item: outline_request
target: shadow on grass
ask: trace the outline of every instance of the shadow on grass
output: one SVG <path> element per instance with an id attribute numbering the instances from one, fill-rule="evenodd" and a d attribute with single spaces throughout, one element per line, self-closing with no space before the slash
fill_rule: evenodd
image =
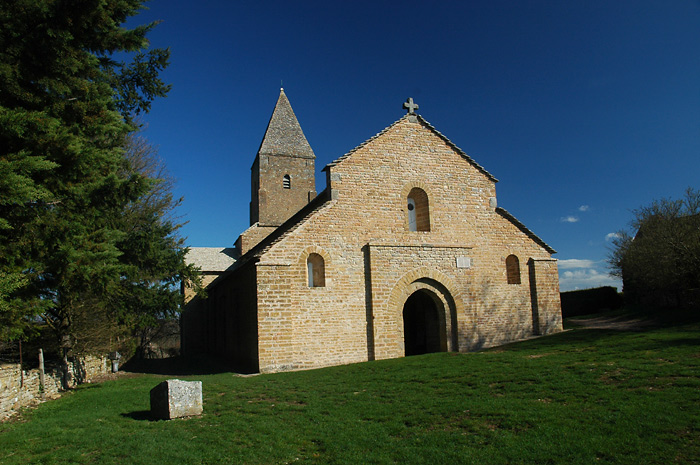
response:
<path id="1" fill-rule="evenodd" d="M 123 417 L 128 418 L 139 421 L 149 421 L 153 422 L 160 421 L 152 416 L 151 411 L 146 410 L 144 411 L 136 411 L 125 413 L 119 414 Z"/>
<path id="2" fill-rule="evenodd" d="M 626 350 L 652 351 L 664 349 L 671 347 L 700 346 L 700 338 L 689 337 L 687 332 L 695 329 L 679 326 L 676 337 L 672 336 L 674 332 L 665 332 L 663 337 L 659 338 L 654 335 L 655 331 L 661 329 L 668 331 L 668 327 L 654 327 L 632 330 L 581 328 L 574 329 L 540 338 L 505 345 L 509 351 L 519 352 L 535 350 L 539 351 L 556 350 L 563 347 L 569 350 L 575 349 L 592 350 L 611 341 L 619 348 L 624 346 Z"/>
<path id="3" fill-rule="evenodd" d="M 185 357 L 179 356 L 162 359 L 139 359 L 135 357 L 131 359 L 121 367 L 121 371 L 136 373 L 166 375 L 172 376 L 203 375 L 216 374 L 234 371 L 230 367 L 220 361 L 214 359 L 203 357 Z"/>

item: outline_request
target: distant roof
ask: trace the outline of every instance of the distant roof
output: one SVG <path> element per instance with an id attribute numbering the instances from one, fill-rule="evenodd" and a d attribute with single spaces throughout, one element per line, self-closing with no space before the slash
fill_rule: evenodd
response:
<path id="1" fill-rule="evenodd" d="M 290 103 L 283 89 L 280 89 L 280 94 L 259 149 L 257 154 L 269 154 L 309 158 L 315 157 L 314 153 L 306 138 L 296 117 L 293 111 Z"/>
<path id="2" fill-rule="evenodd" d="M 397 124 L 405 119 L 413 117 L 417 119 L 422 124 L 445 142 L 449 146 L 458 153 L 473 166 L 494 182 L 499 182 L 495 177 L 457 146 L 422 117 L 417 114 L 413 115 L 407 114 L 364 142 L 324 167 L 323 170 L 326 171 L 331 167 L 336 165 L 348 158 L 355 152 L 384 134 Z"/>
<path id="3" fill-rule="evenodd" d="M 187 264 L 193 264 L 198 267 L 204 272 L 223 272 L 230 268 L 236 261 L 236 248 L 206 247 L 190 247 L 185 259 Z"/>

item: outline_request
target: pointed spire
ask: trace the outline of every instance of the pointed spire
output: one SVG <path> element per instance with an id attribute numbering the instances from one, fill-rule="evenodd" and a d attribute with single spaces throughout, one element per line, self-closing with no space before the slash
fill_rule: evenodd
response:
<path id="1" fill-rule="evenodd" d="M 279 97 L 257 154 L 294 156 L 298 157 L 311 158 L 315 157 L 313 151 L 304 135 L 283 88 L 281 88 Z"/>

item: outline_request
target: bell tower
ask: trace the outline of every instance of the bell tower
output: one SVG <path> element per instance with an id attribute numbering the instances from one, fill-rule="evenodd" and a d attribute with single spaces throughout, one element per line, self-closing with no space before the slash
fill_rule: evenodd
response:
<path id="1" fill-rule="evenodd" d="M 252 167 L 250 215 L 251 226 L 257 223 L 260 226 L 279 226 L 308 203 L 316 196 L 315 183 L 315 156 L 302 130 L 283 89 L 282 89 L 267 127 L 266 131 Z"/>

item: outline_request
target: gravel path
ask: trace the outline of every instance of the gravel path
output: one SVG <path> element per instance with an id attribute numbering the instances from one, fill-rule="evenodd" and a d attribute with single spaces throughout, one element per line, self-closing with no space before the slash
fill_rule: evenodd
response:
<path id="1" fill-rule="evenodd" d="M 653 320 L 646 318 L 631 318 L 628 316 L 599 316 L 593 315 L 589 317 L 572 319 L 568 320 L 570 324 L 574 325 L 580 328 L 589 329 L 608 329 L 624 331 L 639 331 L 650 328 L 656 324 Z"/>

